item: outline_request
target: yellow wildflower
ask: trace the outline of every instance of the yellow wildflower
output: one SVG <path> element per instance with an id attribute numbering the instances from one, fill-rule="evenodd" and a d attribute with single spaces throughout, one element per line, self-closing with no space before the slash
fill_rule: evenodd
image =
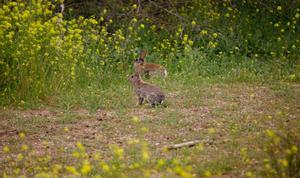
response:
<path id="1" fill-rule="evenodd" d="M 183 38 L 183 41 L 186 42 L 188 41 L 188 35 L 186 33 Z"/>
<path id="2" fill-rule="evenodd" d="M 74 175 L 78 175 L 79 174 L 76 169 L 75 167 L 71 166 L 66 166 L 66 168 L 65 169 L 69 172 Z"/>
<path id="3" fill-rule="evenodd" d="M 298 151 L 298 149 L 296 145 L 294 145 L 291 147 L 291 150 L 293 153 L 297 153 Z"/>
<path id="4" fill-rule="evenodd" d="M 134 116 L 133 118 L 132 116 L 132 121 L 136 123 L 141 121 L 140 120 L 138 117 Z"/>
<path id="5" fill-rule="evenodd" d="M 66 132 L 70 132 L 69 131 L 68 127 L 64 127 L 64 131 Z"/>
<path id="6" fill-rule="evenodd" d="M 19 135 L 20 138 L 24 138 L 25 136 L 25 135 L 22 131 Z"/>
<path id="7" fill-rule="evenodd" d="M 212 173 L 211 172 L 207 170 L 207 171 L 204 172 L 204 176 L 207 177 L 213 176 L 212 175 Z"/>
<path id="8" fill-rule="evenodd" d="M 24 151 L 28 150 L 28 146 L 24 144 L 24 145 L 21 146 L 21 150 Z"/>
<path id="9" fill-rule="evenodd" d="M 101 167 L 102 167 L 103 171 L 107 172 L 111 171 L 110 170 L 109 164 L 108 166 L 106 163 L 103 163 Z"/>
<path id="10" fill-rule="evenodd" d="M 19 153 L 17 156 L 17 161 L 19 161 L 23 160 L 24 157 L 23 154 Z"/>
<path id="11" fill-rule="evenodd" d="M 4 146 L 3 148 L 3 152 L 6 153 L 7 153 L 11 150 L 10 149 L 8 146 Z"/>
<path id="12" fill-rule="evenodd" d="M 281 6 L 277 6 L 277 10 L 280 11 L 282 10 L 282 7 Z"/>
<path id="13" fill-rule="evenodd" d="M 84 151 L 85 151 L 85 149 L 82 143 L 81 142 L 77 142 L 76 146 L 77 144 L 77 148 L 79 148 L 79 150 Z"/>
<path id="14" fill-rule="evenodd" d="M 213 33 L 213 37 L 216 38 L 218 37 L 218 34 L 217 33 Z"/>
<path id="15" fill-rule="evenodd" d="M 90 173 L 92 168 L 88 160 L 84 160 L 83 165 L 80 171 L 81 171 L 81 173 L 85 175 L 89 173 L 89 171 Z"/>
<path id="16" fill-rule="evenodd" d="M 199 33 L 202 35 L 207 35 L 208 33 L 208 31 L 207 30 L 203 30 Z"/>
<path id="17" fill-rule="evenodd" d="M 195 26 L 196 25 L 196 21 L 193 20 L 192 22 L 192 26 Z"/>

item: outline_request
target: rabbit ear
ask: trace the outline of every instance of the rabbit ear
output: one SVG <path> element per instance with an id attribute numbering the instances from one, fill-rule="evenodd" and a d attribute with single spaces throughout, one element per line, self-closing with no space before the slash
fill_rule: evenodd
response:
<path id="1" fill-rule="evenodd" d="M 147 52 L 148 51 L 145 50 L 141 51 L 140 58 L 141 59 L 144 59 L 147 54 Z M 144 61 L 145 60 L 143 60 L 143 61 Z"/>

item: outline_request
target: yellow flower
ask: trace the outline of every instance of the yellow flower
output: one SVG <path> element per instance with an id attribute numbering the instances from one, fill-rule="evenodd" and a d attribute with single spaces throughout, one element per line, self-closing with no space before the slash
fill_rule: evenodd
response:
<path id="1" fill-rule="evenodd" d="M 4 146 L 3 148 L 3 152 L 6 153 L 7 153 L 11 150 L 10 149 L 8 146 Z"/>
<path id="2" fill-rule="evenodd" d="M 140 24 L 140 28 L 143 28 L 141 29 L 145 28 L 144 24 Z"/>
<path id="3" fill-rule="evenodd" d="M 159 167 L 163 167 L 161 166 L 165 165 L 166 161 L 165 163 L 165 160 L 159 159 L 157 162 L 157 166 Z"/>
<path id="4" fill-rule="evenodd" d="M 54 164 L 52 167 L 53 172 L 57 174 L 58 173 L 60 173 L 58 172 L 62 169 L 62 165 L 58 164 Z"/>
<path id="5" fill-rule="evenodd" d="M 16 168 L 15 170 L 14 168 L 14 173 L 17 174 L 19 174 L 21 170 L 19 169 L 21 168 Z"/>
<path id="6" fill-rule="evenodd" d="M 78 158 L 80 157 L 80 153 L 78 151 L 74 151 L 72 154 L 73 157 Z"/>
<path id="7" fill-rule="evenodd" d="M 50 176 L 49 173 L 45 172 L 42 172 L 35 175 L 36 178 L 51 178 L 51 174 Z"/>
<path id="8" fill-rule="evenodd" d="M 266 132 L 266 134 L 267 136 L 273 138 L 271 137 L 275 137 L 275 133 L 271 130 L 267 129 Z"/>
<path id="9" fill-rule="evenodd" d="M 109 164 L 108 166 L 106 163 L 103 163 L 101 167 L 102 167 L 103 171 L 107 172 L 111 171 L 110 170 Z"/>
<path id="10" fill-rule="evenodd" d="M 197 145 L 196 148 L 196 149 L 200 151 L 204 150 L 204 145 L 201 143 Z"/>
<path id="11" fill-rule="evenodd" d="M 118 147 L 119 146 L 113 146 L 113 151 L 115 155 L 119 158 L 123 158 L 124 149 L 123 151 L 123 149 Z"/>
<path id="12" fill-rule="evenodd" d="M 292 74 L 288 77 L 293 81 L 297 80 L 296 79 L 296 75 L 294 74 Z"/>
<path id="13" fill-rule="evenodd" d="M 272 116 L 270 115 L 267 116 L 268 119 L 272 119 Z"/>
<path id="14" fill-rule="evenodd" d="M 66 127 L 64 127 L 64 131 L 67 132 L 69 132 L 69 129 Z"/>
<path id="15" fill-rule="evenodd" d="M 128 139 L 128 144 L 131 144 L 129 145 L 133 144 L 137 144 L 141 141 L 137 139 L 130 139 L 129 141 Z"/>
<path id="16" fill-rule="evenodd" d="M 26 145 L 22 145 L 21 148 L 22 151 L 24 151 L 28 150 L 28 146 Z"/>
<path id="17" fill-rule="evenodd" d="M 217 33 L 213 33 L 213 37 L 216 38 L 218 37 L 218 34 Z"/>
<path id="18" fill-rule="evenodd" d="M 279 37 L 278 36 L 277 41 L 281 41 L 281 38 Z"/>
<path id="19" fill-rule="evenodd" d="M 137 22 L 137 19 L 135 18 L 133 18 L 132 22 L 135 23 Z"/>
<path id="20" fill-rule="evenodd" d="M 202 35 L 207 35 L 208 33 L 208 31 L 207 30 L 203 30 L 199 33 Z"/>
<path id="21" fill-rule="evenodd" d="M 188 35 L 186 33 L 183 38 L 183 41 L 186 42 L 188 41 Z"/>
<path id="22" fill-rule="evenodd" d="M 141 121 L 140 120 L 138 117 L 134 116 L 133 118 L 132 116 L 132 121 L 136 123 Z"/>
<path id="23" fill-rule="evenodd" d="M 89 171 L 90 173 L 92 168 L 88 160 L 84 160 L 83 165 L 80 171 L 81 171 L 81 173 L 85 175 L 89 173 Z"/>
<path id="24" fill-rule="evenodd" d="M 288 167 L 289 164 L 287 160 L 285 159 L 279 159 L 278 162 L 284 167 Z"/>
<path id="25" fill-rule="evenodd" d="M 75 167 L 71 166 L 66 166 L 66 168 L 65 169 L 69 172 L 74 175 L 78 175 L 79 174 L 76 169 Z"/>
<path id="26" fill-rule="evenodd" d="M 98 22 L 94 19 L 91 19 L 89 20 L 91 24 L 92 23 L 94 25 L 98 24 Z"/>
<path id="27" fill-rule="evenodd" d="M 25 135 L 22 131 L 19 135 L 20 138 L 24 138 L 25 136 Z"/>
<path id="28" fill-rule="evenodd" d="M 277 55 L 276 54 L 276 53 L 272 51 L 272 52 L 269 53 L 273 56 Z"/>
<path id="29" fill-rule="evenodd" d="M 101 157 L 100 153 L 95 153 L 93 156 L 94 159 L 96 160 L 100 160 L 101 158 Z"/>
<path id="30" fill-rule="evenodd" d="M 277 6 L 277 10 L 279 11 L 283 9 L 282 8 L 281 6 Z"/>
<path id="31" fill-rule="evenodd" d="M 147 147 L 145 147 L 144 149 L 143 147 L 142 153 L 142 157 L 144 161 L 150 160 L 149 159 L 149 155 Z"/>
<path id="32" fill-rule="evenodd" d="M 19 161 L 23 160 L 24 157 L 20 152 L 17 156 L 17 161 Z"/>
<path id="33" fill-rule="evenodd" d="M 253 177 L 253 173 L 249 171 L 247 173 L 246 171 L 246 176 L 249 177 Z"/>
<path id="34" fill-rule="evenodd" d="M 10 32 L 5 36 L 10 40 L 12 40 L 15 34 L 12 30 L 11 32 Z"/>
<path id="35" fill-rule="evenodd" d="M 146 133 L 150 130 L 148 128 L 144 127 L 142 127 L 141 130 L 143 133 Z"/>
<path id="36" fill-rule="evenodd" d="M 132 8 L 133 6 L 133 9 L 135 9 L 137 8 L 137 4 L 133 4 Z"/>
<path id="37" fill-rule="evenodd" d="M 77 148 L 79 148 L 79 150 L 84 151 L 85 149 L 81 142 L 77 142 L 76 146 L 77 144 Z"/>
<path id="38" fill-rule="evenodd" d="M 205 177 L 209 177 L 213 175 L 212 174 L 210 171 L 205 171 L 204 174 Z"/>
<path id="39" fill-rule="evenodd" d="M 294 145 L 291 147 L 291 150 L 293 153 L 297 153 L 298 151 L 298 149 L 296 145 Z"/>
<path id="40" fill-rule="evenodd" d="M 193 19 L 192 24 L 193 27 L 194 25 L 195 27 L 196 23 Z"/>

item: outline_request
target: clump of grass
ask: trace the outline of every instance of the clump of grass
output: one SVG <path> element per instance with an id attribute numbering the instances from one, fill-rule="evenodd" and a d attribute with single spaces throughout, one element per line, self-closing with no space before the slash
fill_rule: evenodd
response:
<path id="1" fill-rule="evenodd" d="M 261 171 L 264 176 L 271 177 L 300 177 L 300 163 L 299 158 L 300 160 L 299 144 L 300 146 L 299 139 L 299 135 L 295 134 L 291 135 L 284 132 L 278 132 L 271 130 L 267 130 L 265 134 L 266 134 L 266 144 L 263 148 L 264 152 L 266 153 L 266 157 L 262 160 L 261 164 Z"/>

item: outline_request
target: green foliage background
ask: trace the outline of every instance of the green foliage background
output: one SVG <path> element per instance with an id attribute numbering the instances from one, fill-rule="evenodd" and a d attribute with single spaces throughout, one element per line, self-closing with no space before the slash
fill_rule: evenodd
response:
<path id="1" fill-rule="evenodd" d="M 150 52 L 147 60 L 165 65 L 172 77 L 180 76 L 188 79 L 192 77 L 225 81 L 269 82 L 274 80 L 299 82 L 299 30 L 300 2 L 295 0 L 279 1 L 260 0 L 250 1 L 235 1 L 231 0 L 217 1 L 211 0 L 135 1 L 54 1 L 31 0 L 27 1 L 5 1 L 0 4 L 0 105 L 18 105 L 25 102 L 54 103 L 66 93 L 79 92 L 94 90 L 103 91 L 114 86 L 124 87 L 127 83 L 126 75 L 132 72 L 132 60 L 137 57 L 141 49 L 146 49 Z"/>

